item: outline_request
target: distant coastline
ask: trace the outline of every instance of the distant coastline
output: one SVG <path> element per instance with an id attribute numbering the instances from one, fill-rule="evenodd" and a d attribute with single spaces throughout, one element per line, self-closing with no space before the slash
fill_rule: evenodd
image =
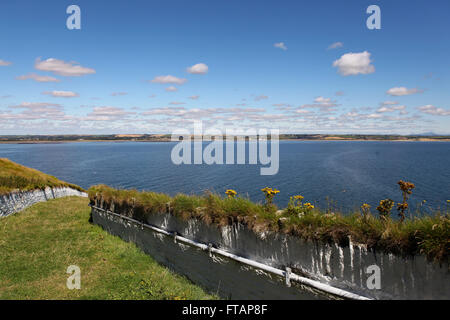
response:
<path id="1" fill-rule="evenodd" d="M 116 134 L 111 135 L 8 135 L 0 136 L 0 144 L 43 144 L 47 143 L 52 144 L 82 142 L 125 142 L 129 141 L 140 142 L 171 142 L 171 135 L 167 134 Z M 427 136 L 421 135 L 344 135 L 317 134 L 280 134 L 279 139 L 285 141 L 395 141 L 400 142 L 411 141 L 428 142 L 441 141 L 450 142 L 450 136 L 444 135 Z"/>

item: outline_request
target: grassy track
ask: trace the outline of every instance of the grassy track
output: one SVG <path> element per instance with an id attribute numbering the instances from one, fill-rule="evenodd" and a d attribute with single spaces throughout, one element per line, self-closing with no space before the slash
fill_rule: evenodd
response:
<path id="1" fill-rule="evenodd" d="M 175 274 L 160 265 L 133 244 L 127 243 L 116 237 L 109 234 L 99 227 L 88 223 L 89 215 L 88 200 L 84 198 L 68 197 L 37 204 L 24 211 L 0 220 L 0 299 L 211 299 L 215 298 L 185 278 Z M 65 282 L 69 276 L 66 272 L 68 265 L 78 265 L 81 270 L 81 290 L 68 290 Z"/>

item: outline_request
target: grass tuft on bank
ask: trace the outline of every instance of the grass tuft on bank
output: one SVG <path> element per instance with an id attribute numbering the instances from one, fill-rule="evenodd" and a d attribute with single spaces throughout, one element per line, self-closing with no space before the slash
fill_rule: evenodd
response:
<path id="1" fill-rule="evenodd" d="M 16 191 L 26 191 L 38 189 L 44 189 L 47 187 L 69 187 L 83 192 L 86 191 L 79 186 L 62 181 L 50 175 L 40 172 L 40 171 L 23 166 L 5 158 L 0 158 L 0 195 L 7 194 Z"/>
<path id="2" fill-rule="evenodd" d="M 37 204 L 19 213 L 0 220 L 0 299 L 153 299 L 157 300 L 172 299 L 215 299 L 186 278 L 172 272 L 159 264 L 134 245 L 109 234 L 100 227 L 89 223 L 90 209 L 86 198 L 68 197 Z M 69 290 L 66 285 L 67 278 L 71 275 L 66 273 L 69 265 L 75 265 L 81 268 L 81 290 Z"/>
<path id="3" fill-rule="evenodd" d="M 339 244 L 345 246 L 349 244 L 349 236 L 354 242 L 366 245 L 370 249 L 402 255 L 426 255 L 430 260 L 443 261 L 448 261 L 450 246 L 450 225 L 449 212 L 436 211 L 432 216 L 410 217 L 403 221 L 392 219 L 387 215 L 376 217 L 370 213 L 367 207 L 363 206 L 364 212 L 351 214 L 329 213 L 324 212 L 309 203 L 291 204 L 283 210 L 277 210 L 276 206 L 272 204 L 272 198 L 279 190 L 267 188 L 263 189 L 266 195 L 266 203 L 255 203 L 246 198 L 236 196 L 231 193 L 227 198 L 213 193 L 207 193 L 203 196 L 179 194 L 173 197 L 161 193 L 149 192 L 139 192 L 135 190 L 117 190 L 104 185 L 99 185 L 90 188 L 88 192 L 91 204 L 101 204 L 103 208 L 131 217 L 140 221 L 145 221 L 146 216 L 154 214 L 164 214 L 170 212 L 184 219 L 199 219 L 209 224 L 220 226 L 242 223 L 255 232 L 271 231 L 284 233 L 299 237 L 303 239 Z"/>

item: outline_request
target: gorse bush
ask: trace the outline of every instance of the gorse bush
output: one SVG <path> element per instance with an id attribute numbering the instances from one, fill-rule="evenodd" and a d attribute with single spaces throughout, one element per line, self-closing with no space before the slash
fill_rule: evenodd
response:
<path id="1" fill-rule="evenodd" d="M 380 215 L 380 217 L 381 219 L 386 221 L 390 216 L 391 211 L 394 205 L 394 201 L 391 199 L 385 199 L 380 201 L 379 206 L 376 208 Z"/>
<path id="2" fill-rule="evenodd" d="M 412 189 L 416 188 L 415 187 L 414 183 L 407 182 L 400 180 L 398 183 L 401 190 L 402 191 L 403 201 L 402 203 L 398 203 L 397 208 L 398 212 L 399 210 L 400 221 L 403 222 L 405 218 L 405 213 L 408 208 L 408 204 L 407 201 L 409 197 L 410 194 L 412 194 Z"/>
<path id="3" fill-rule="evenodd" d="M 300 195 L 291 197 L 288 207 L 280 211 L 272 202 L 273 196 L 262 203 L 255 203 L 246 198 L 227 193 L 224 197 L 214 193 L 208 192 L 203 195 L 195 195 L 177 194 L 174 198 L 162 193 L 146 192 L 139 192 L 135 190 L 118 190 L 102 185 L 89 188 L 90 203 L 145 222 L 149 215 L 171 213 L 183 219 L 199 219 L 208 224 L 223 226 L 239 223 L 256 232 L 279 232 L 302 238 L 303 239 L 348 245 L 350 237 L 353 242 L 366 244 L 368 248 L 398 254 L 410 255 L 423 254 L 429 258 L 441 261 L 448 261 L 450 229 L 449 209 L 445 212 L 436 211 L 433 215 L 422 217 L 415 217 L 396 220 L 390 218 L 390 213 L 394 205 L 393 199 L 382 200 L 377 208 L 380 218 L 371 215 L 369 204 L 363 204 L 360 211 L 352 214 L 328 213 L 322 211 L 309 202 L 303 203 L 304 197 Z"/>

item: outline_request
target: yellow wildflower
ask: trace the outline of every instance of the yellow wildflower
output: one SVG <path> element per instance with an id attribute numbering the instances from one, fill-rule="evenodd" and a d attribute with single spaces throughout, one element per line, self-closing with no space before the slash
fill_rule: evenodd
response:
<path id="1" fill-rule="evenodd" d="M 226 194 L 227 194 L 229 198 L 234 198 L 236 196 L 237 192 L 235 190 L 231 189 L 227 189 L 225 193 Z"/>
<path id="2" fill-rule="evenodd" d="M 314 205 L 312 205 L 312 204 L 308 202 L 309 203 L 305 203 L 304 206 L 308 209 L 314 209 Z"/>

